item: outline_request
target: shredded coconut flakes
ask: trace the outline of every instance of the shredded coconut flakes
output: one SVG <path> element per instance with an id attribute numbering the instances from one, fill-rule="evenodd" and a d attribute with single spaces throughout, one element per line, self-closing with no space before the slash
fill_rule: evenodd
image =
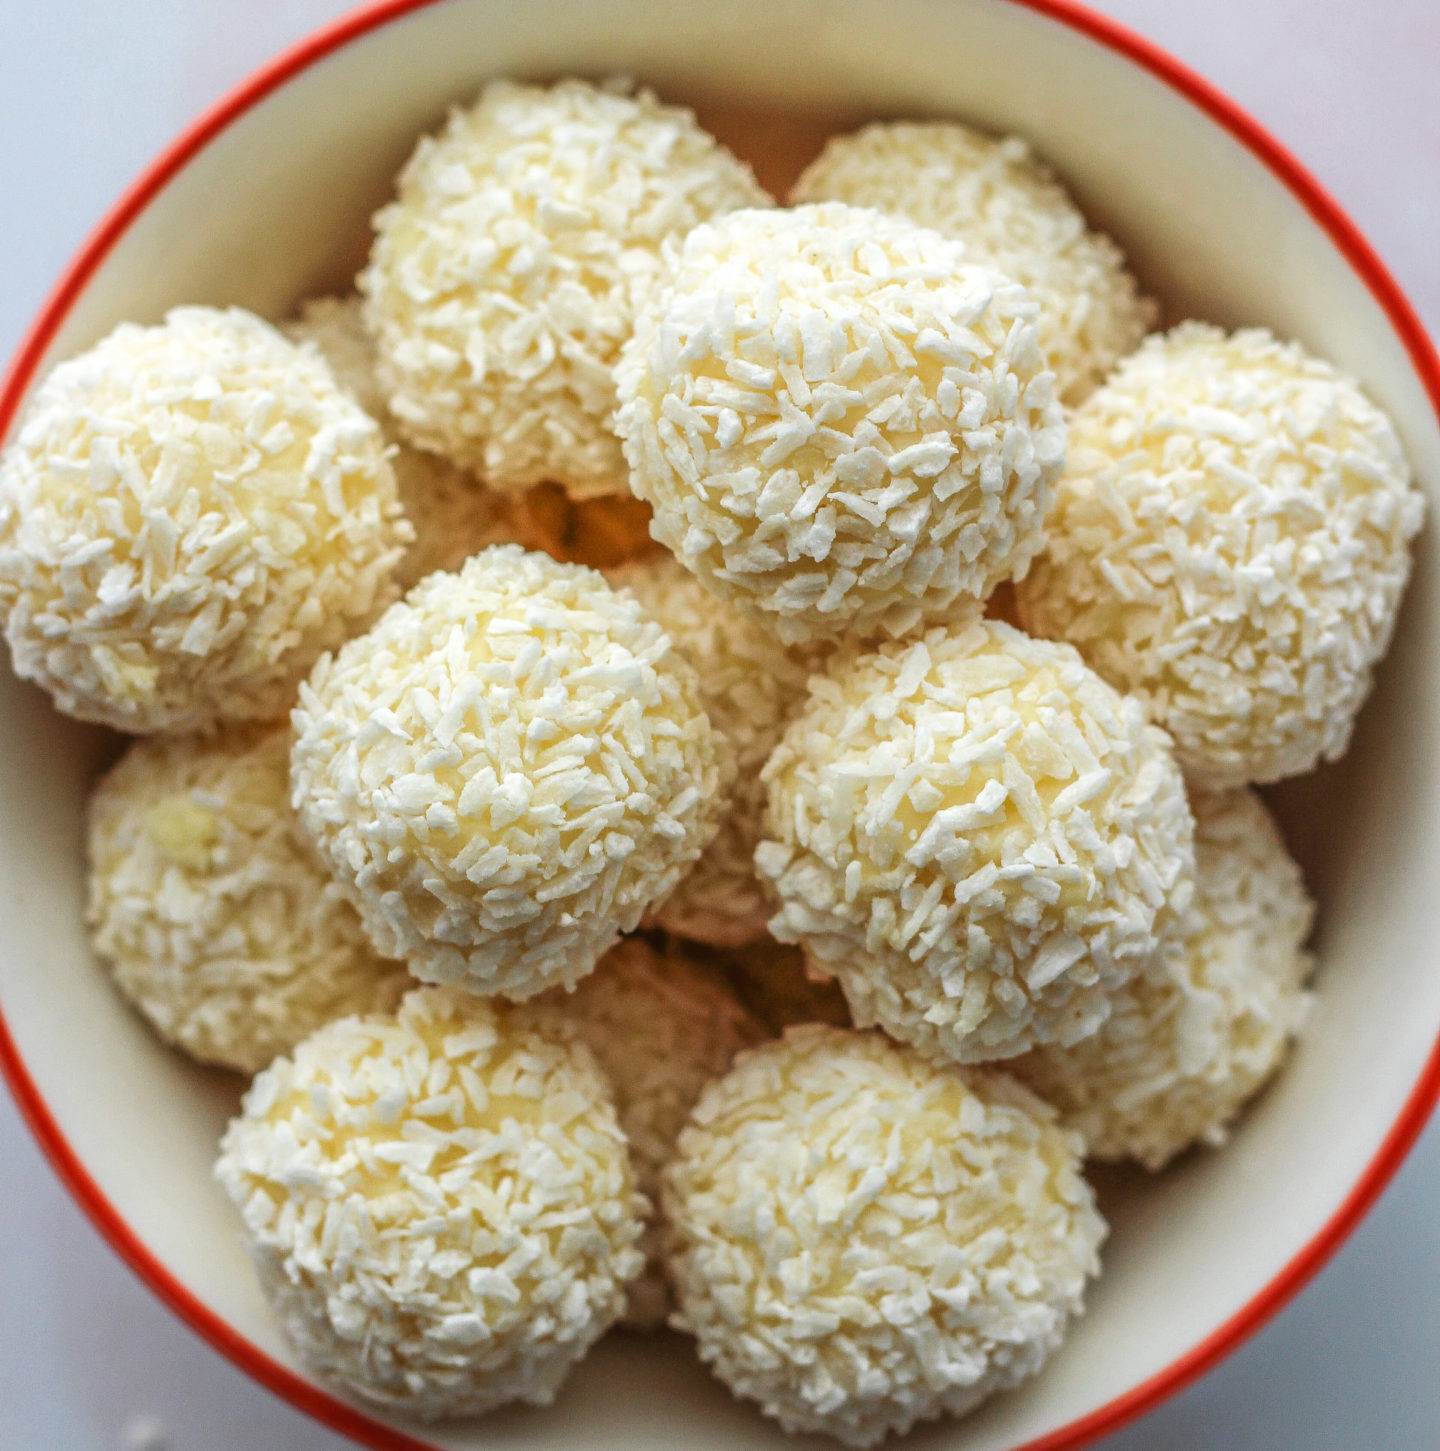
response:
<path id="1" fill-rule="evenodd" d="M 696 1336 L 701 1357 L 736 1394 L 755 1401 L 788 1431 L 822 1431 L 852 1446 L 867 1446 L 942 1413 L 965 1414 L 987 1396 L 1036 1374 L 1082 1309 L 1085 1280 L 1097 1273 L 1105 1227 L 1078 1164 L 1079 1140 L 1054 1124 L 1045 1105 L 1005 1076 L 934 1065 L 880 1036 L 815 1026 L 791 1029 L 784 1040 L 743 1053 L 730 1073 L 704 1091 L 665 1178 L 665 1208 L 671 1236 L 668 1263 L 680 1308 L 675 1324 Z"/>

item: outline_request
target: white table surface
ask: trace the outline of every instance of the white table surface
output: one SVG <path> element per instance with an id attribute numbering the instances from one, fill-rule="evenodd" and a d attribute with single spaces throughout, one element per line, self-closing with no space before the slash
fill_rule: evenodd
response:
<path id="1" fill-rule="evenodd" d="M 117 191 L 191 115 L 279 48 L 348 8 L 343 0 L 0 0 L 0 355 L 8 355 L 60 267 Z M 0 1451 L 337 1451 L 346 1444 L 249 1382 L 173 1318 L 103 1245 L 49 1170 L 6 1096 L 0 1092 Z M 1293 148 L 1360 223 L 1435 331 L 1440 317 L 1440 0 L 1099 0 L 1098 7 L 1151 36 L 1221 86 Z M 1440 1127 L 1432 1126 L 1389 1192 L 1343 1252 L 1280 1318 L 1201 1383 L 1103 1444 L 1107 1451 L 1436 1451 L 1440 1437 Z"/>

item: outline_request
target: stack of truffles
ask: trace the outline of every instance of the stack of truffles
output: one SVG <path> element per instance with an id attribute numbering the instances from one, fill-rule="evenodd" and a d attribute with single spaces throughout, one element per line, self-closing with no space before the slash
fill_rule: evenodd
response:
<path id="1" fill-rule="evenodd" d="M 351 298 L 310 299 L 278 327 L 237 309 L 178 307 L 156 326 L 126 325 L 48 375 L 0 465 L 0 611 L 15 666 L 72 715 L 142 737 L 96 788 L 89 819 L 89 926 L 118 987 L 177 1049 L 254 1076 L 216 1166 L 295 1353 L 356 1397 L 426 1419 L 551 1400 L 575 1363 L 614 1324 L 684 1330 L 717 1376 L 782 1424 L 865 1446 L 1035 1375 L 1078 1314 L 1105 1235 L 1083 1160 L 1134 1159 L 1155 1171 L 1195 1143 L 1213 1145 L 1280 1064 L 1306 1013 L 1311 901 L 1255 785 L 1340 756 L 1392 630 L 1422 509 L 1392 425 L 1355 383 L 1293 343 L 1189 320 L 1164 333 L 1123 260 L 1024 145 L 947 122 L 879 124 L 831 140 L 781 208 L 689 112 L 625 88 L 568 81 L 544 88 L 497 82 L 415 150 Z"/>

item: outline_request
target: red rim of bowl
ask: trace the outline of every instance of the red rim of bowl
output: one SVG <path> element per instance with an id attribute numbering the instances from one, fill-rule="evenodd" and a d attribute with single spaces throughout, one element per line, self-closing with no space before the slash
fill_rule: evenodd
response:
<path id="1" fill-rule="evenodd" d="M 105 1239 L 172 1311 L 248 1375 L 326 1426 L 378 1451 L 435 1451 L 434 1447 L 372 1419 L 291 1371 L 241 1336 L 165 1268 L 106 1198 L 65 1138 L 29 1074 L 0 1012 L 0 1066 L 23 1115 L 55 1170 Z M 22 341 L 0 387 L 0 439 L 7 433 L 32 376 L 72 305 L 135 218 L 185 165 L 227 127 L 294 76 L 348 44 L 438 0 L 386 0 L 353 11 L 286 50 L 243 82 L 181 133 L 121 196 L 72 260 Z M 1207 1371 L 1256 1332 L 1305 1286 L 1350 1235 L 1395 1174 L 1440 1100 L 1440 1043 L 1438 1039 L 1415 1086 L 1370 1163 L 1329 1221 L 1267 1285 L 1227 1321 L 1163 1370 L 1087 1415 L 1014 1451 L 1074 1451 L 1158 1405 Z M 1145 38 L 1071 0 L 1009 0 L 1080 33 L 1149 71 L 1237 139 L 1269 169 L 1323 229 L 1384 309 L 1440 419 L 1440 357 L 1410 304 L 1369 243 L 1328 193 L 1280 143 L 1214 86 Z"/>

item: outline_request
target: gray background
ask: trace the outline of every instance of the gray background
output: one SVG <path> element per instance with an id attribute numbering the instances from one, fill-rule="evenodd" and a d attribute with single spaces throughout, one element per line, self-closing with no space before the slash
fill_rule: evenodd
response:
<path id="1" fill-rule="evenodd" d="M 191 115 L 279 48 L 348 8 L 341 0 L 0 0 L 0 355 L 8 355 L 63 263 L 118 190 Z M 344 1443 L 251 1384 L 170 1316 L 97 1238 L 51 1174 L 4 1093 L 0 1093 L 0 1451 L 337 1451 Z M 1330 188 L 1385 256 L 1434 333 L 1440 320 L 1440 0 L 1101 0 L 1097 7 L 1141 30 L 1210 78 L 1272 129 Z M 1343 1252 L 1289 1310 L 1223 1366 L 1177 1399 L 1103 1444 L 1107 1451 L 1359 1451 L 1437 1451 L 1440 1436 L 1440 1128 L 1432 1127 L 1388 1194 Z"/>

